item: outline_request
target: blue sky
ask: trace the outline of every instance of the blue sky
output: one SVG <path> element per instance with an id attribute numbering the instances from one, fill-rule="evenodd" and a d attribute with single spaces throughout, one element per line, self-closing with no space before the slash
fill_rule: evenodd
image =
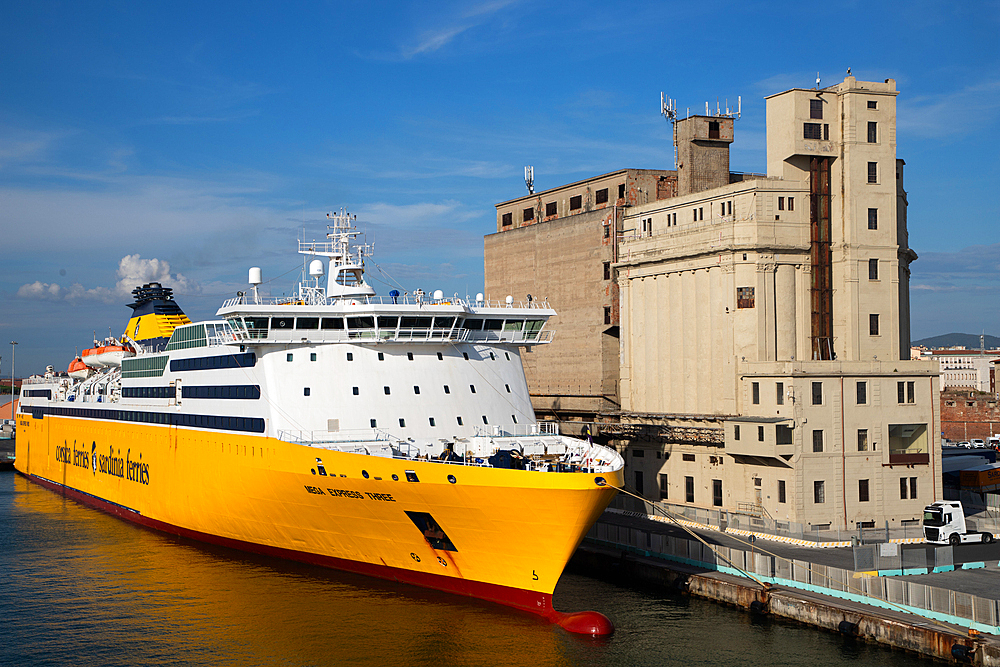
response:
<path id="1" fill-rule="evenodd" d="M 75 349 L 89 347 L 93 333 L 122 332 L 132 286 L 155 278 L 175 287 L 178 301 L 193 319 L 211 317 L 222 300 L 245 288 L 247 267 L 261 265 L 270 294 L 292 291 L 302 262 L 294 252 L 296 235 L 322 236 L 326 212 L 347 205 L 376 244 L 376 264 L 405 287 L 472 295 L 483 288 L 483 236 L 495 229 L 495 203 L 523 194 L 523 165 L 534 164 L 537 190 L 624 167 L 673 168 L 670 127 L 659 115 L 660 90 L 695 111 L 709 101 L 744 98 L 730 165 L 734 170 L 765 172 L 764 95 L 813 84 L 818 70 L 826 86 L 842 79 L 848 66 L 860 80 L 898 80 L 898 156 L 906 160 L 910 244 L 921 258 L 912 266 L 913 339 L 954 331 L 1000 334 L 1000 237 L 994 195 L 1000 127 L 1000 3 L 764 2 L 717 3 L 619 2 L 307 2 L 0 2 L 0 374 L 9 375 L 10 340 L 18 340 L 18 375 L 67 365 Z"/>

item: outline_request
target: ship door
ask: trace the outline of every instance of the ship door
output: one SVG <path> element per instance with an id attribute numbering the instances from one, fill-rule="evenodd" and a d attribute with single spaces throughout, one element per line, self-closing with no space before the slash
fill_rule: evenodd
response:
<path id="1" fill-rule="evenodd" d="M 175 391 L 174 396 L 174 401 L 177 406 L 181 405 L 182 401 L 182 382 L 179 378 L 173 383 Z"/>

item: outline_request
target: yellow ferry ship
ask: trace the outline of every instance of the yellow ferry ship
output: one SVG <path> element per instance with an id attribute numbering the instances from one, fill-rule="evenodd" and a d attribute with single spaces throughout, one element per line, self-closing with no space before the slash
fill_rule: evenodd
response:
<path id="1" fill-rule="evenodd" d="M 613 631 L 609 620 L 594 612 L 563 614 L 552 609 L 551 594 L 570 556 L 621 485 L 623 462 L 617 451 L 558 434 L 554 424 L 535 421 L 518 350 L 552 340 L 545 324 L 555 311 L 536 301 L 495 303 L 419 292 L 378 297 L 364 279 L 364 260 L 371 246 L 354 246 L 351 216 L 331 213 L 326 242 L 299 242 L 299 252 L 313 258 L 294 298 L 268 299 L 260 297 L 261 269 L 250 269 L 251 290 L 223 304 L 214 321 L 191 323 L 173 299 L 171 290 L 153 282 L 135 289 L 132 318 L 118 344 L 127 352 L 87 374 L 48 373 L 26 380 L 17 416 L 16 468 L 30 479 L 138 524 L 224 546 L 327 566 L 485 599 L 537 613 L 577 633 L 604 634 Z"/>

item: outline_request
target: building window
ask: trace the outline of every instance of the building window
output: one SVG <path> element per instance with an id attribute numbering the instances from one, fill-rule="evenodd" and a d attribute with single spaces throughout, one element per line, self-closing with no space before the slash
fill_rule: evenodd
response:
<path id="1" fill-rule="evenodd" d="M 910 477 L 909 479 L 910 495 L 910 499 L 917 499 L 917 477 Z"/>
<path id="2" fill-rule="evenodd" d="M 533 207 L 530 207 L 523 209 L 522 216 L 522 221 L 525 222 L 532 221 L 534 218 L 534 214 L 535 212 Z"/>
<path id="3" fill-rule="evenodd" d="M 915 381 L 906 381 L 907 397 L 907 403 L 911 404 L 915 403 Z"/>
<path id="4" fill-rule="evenodd" d="M 603 228 L 603 235 L 605 239 L 610 238 L 610 229 L 609 225 L 605 224 Z"/>
<path id="5" fill-rule="evenodd" d="M 582 208 L 582 196 L 580 195 L 570 197 L 570 211 L 578 210 Z"/>
<path id="6" fill-rule="evenodd" d="M 682 454 L 682 460 L 686 462 L 693 462 L 696 460 L 694 454 Z"/>
<path id="7" fill-rule="evenodd" d="M 877 122 L 873 122 L 869 121 L 867 125 L 867 139 L 868 143 L 877 143 Z"/>
<path id="8" fill-rule="evenodd" d="M 636 458 L 643 458 L 644 456 L 644 450 L 642 449 L 638 449 L 638 448 L 633 450 L 633 457 Z"/>
<path id="9" fill-rule="evenodd" d="M 868 433 L 867 429 L 858 429 L 857 434 L 857 446 L 859 452 L 863 452 L 868 451 Z"/>
<path id="10" fill-rule="evenodd" d="M 512 213 L 504 213 L 502 216 L 502 226 L 508 226 L 512 224 Z"/>
<path id="11" fill-rule="evenodd" d="M 867 182 L 870 184 L 878 184 L 878 167 L 877 162 L 868 162 L 867 169 Z"/>
<path id="12" fill-rule="evenodd" d="M 783 196 L 779 196 L 778 199 L 778 207 L 777 205 L 778 210 L 784 210 L 784 203 L 785 199 Z"/>
<path id="13" fill-rule="evenodd" d="M 814 504 L 821 504 L 825 503 L 825 485 L 824 481 L 814 481 Z"/>
<path id="14" fill-rule="evenodd" d="M 557 214 L 557 202 L 548 202 L 546 206 L 545 212 L 546 216 L 553 216 Z"/>
<path id="15" fill-rule="evenodd" d="M 784 405 L 784 386 L 783 382 L 776 382 L 776 405 Z"/>
<path id="16" fill-rule="evenodd" d="M 869 280 L 878 280 L 878 260 L 873 258 L 868 260 L 868 264 Z"/>
<path id="17" fill-rule="evenodd" d="M 869 502 L 869 479 L 859 479 L 859 502 Z"/>
<path id="18" fill-rule="evenodd" d="M 823 405 L 823 382 L 811 382 L 812 390 L 812 405 Z"/>
<path id="19" fill-rule="evenodd" d="M 668 499 L 668 474 L 659 474 L 659 482 L 660 498 L 661 500 Z"/>
<path id="20" fill-rule="evenodd" d="M 603 262 L 603 268 L 604 280 L 611 280 L 611 262 Z"/>
<path id="21" fill-rule="evenodd" d="M 618 198 L 620 199 L 624 199 L 625 197 L 625 185 L 626 184 L 622 183 L 618 185 Z"/>
<path id="22" fill-rule="evenodd" d="M 611 325 L 612 323 L 611 306 L 604 306 L 604 325 Z"/>
<path id="23" fill-rule="evenodd" d="M 763 425 L 758 425 L 758 441 L 763 442 L 765 438 L 764 427 Z"/>
<path id="24" fill-rule="evenodd" d="M 752 382 L 752 403 L 756 405 L 760 403 L 760 387 L 759 382 Z"/>
<path id="25" fill-rule="evenodd" d="M 737 287 L 737 309 L 748 308 L 754 308 L 755 291 L 755 287 Z"/>
<path id="26" fill-rule="evenodd" d="M 813 430 L 813 442 L 812 451 L 816 453 L 823 452 L 824 442 L 823 434 L 823 430 L 816 429 L 818 430 Z"/>
<path id="27" fill-rule="evenodd" d="M 870 109 L 877 109 L 877 101 L 875 100 L 868 100 L 867 103 L 867 108 Z"/>
<path id="28" fill-rule="evenodd" d="M 823 99 L 810 99 L 810 119 L 823 119 Z"/>
<path id="29" fill-rule="evenodd" d="M 856 401 L 858 405 L 863 405 L 867 404 L 867 381 L 858 381 L 856 384 Z"/>
<path id="30" fill-rule="evenodd" d="M 739 441 L 740 439 L 740 425 L 736 424 L 738 425 L 734 425 L 734 440 Z"/>
<path id="31" fill-rule="evenodd" d="M 717 479 L 713 479 L 713 506 L 721 507 L 723 503 L 722 480 Z"/>
<path id="32" fill-rule="evenodd" d="M 694 478 L 691 476 L 685 476 L 685 498 L 687 503 L 695 503 L 694 482 Z"/>
<path id="33" fill-rule="evenodd" d="M 869 317 L 870 331 L 870 335 L 875 336 L 879 335 L 879 314 L 870 314 Z"/>
<path id="34" fill-rule="evenodd" d="M 709 121 L 708 136 L 709 139 L 720 139 L 720 123 L 717 121 Z"/>
<path id="35" fill-rule="evenodd" d="M 595 194 L 595 200 L 597 204 L 603 204 L 608 202 L 609 197 L 609 193 L 608 188 L 602 188 L 604 189 L 597 190 Z"/>
<path id="36" fill-rule="evenodd" d="M 705 220 L 704 219 L 704 211 L 703 207 L 699 207 L 698 212 L 698 219 L 701 221 Z"/>
<path id="37" fill-rule="evenodd" d="M 829 124 L 824 124 L 823 127 L 823 140 L 829 140 Z"/>
<path id="38" fill-rule="evenodd" d="M 652 236 L 652 218 L 642 218 L 641 221 L 641 236 Z"/>
<path id="39" fill-rule="evenodd" d="M 787 502 L 786 497 L 786 484 L 785 480 L 778 480 L 778 502 L 783 504 Z"/>
<path id="40" fill-rule="evenodd" d="M 868 208 L 868 230 L 877 230 L 878 226 L 878 208 Z"/>
<path id="41" fill-rule="evenodd" d="M 789 196 L 787 200 L 788 204 L 788 210 L 793 212 L 794 208 L 794 197 Z"/>
<path id="42" fill-rule="evenodd" d="M 776 445 L 789 445 L 793 444 L 793 431 L 789 426 L 780 424 L 776 426 L 775 431 Z"/>
<path id="43" fill-rule="evenodd" d="M 900 479 L 900 499 L 908 499 L 908 480 L 905 476 Z"/>
<path id="44" fill-rule="evenodd" d="M 803 123 L 803 138 L 809 140 L 820 140 L 822 136 L 822 129 L 820 124 L 816 123 Z"/>

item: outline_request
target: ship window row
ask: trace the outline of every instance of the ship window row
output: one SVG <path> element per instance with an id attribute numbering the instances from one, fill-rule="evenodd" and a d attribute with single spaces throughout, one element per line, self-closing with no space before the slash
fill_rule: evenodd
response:
<path id="1" fill-rule="evenodd" d="M 378 428 L 378 420 L 373 418 L 370 421 L 370 428 Z M 405 418 L 399 418 L 398 423 L 400 428 L 406 428 L 406 423 Z M 436 427 L 436 419 L 433 417 L 428 417 L 429 426 Z M 464 424 L 462 416 L 457 416 L 456 421 L 458 426 L 463 426 Z M 487 415 L 482 415 L 481 417 L 483 425 L 488 425 L 489 423 Z M 516 415 L 511 415 L 512 423 L 517 424 L 517 420 Z"/>
<path id="2" fill-rule="evenodd" d="M 159 377 L 163 375 L 169 356 L 159 356 L 157 357 L 150 357 L 128 358 L 122 360 L 122 377 L 128 379 L 150 377 Z"/>
<path id="3" fill-rule="evenodd" d="M 50 389 L 45 389 L 43 390 L 26 390 L 23 392 L 26 397 L 33 397 L 51 399 L 51 393 L 52 393 Z"/>
<path id="4" fill-rule="evenodd" d="M 415 395 L 421 395 L 421 388 L 418 384 L 413 386 L 413 391 Z M 352 386 L 352 393 L 355 397 L 360 395 L 360 391 L 358 386 Z M 391 395 L 391 390 L 390 386 L 384 386 L 383 391 L 385 395 Z M 443 385 L 443 390 L 446 395 L 451 393 L 449 385 Z M 475 385 L 470 384 L 470 393 L 473 394 L 477 393 Z M 504 386 L 507 393 L 512 393 L 509 383 L 504 385 Z M 186 391 L 190 388 L 188 387 L 184 387 L 184 397 L 187 397 Z M 191 389 L 195 389 L 197 387 L 190 387 Z"/>
<path id="5" fill-rule="evenodd" d="M 256 353 L 241 353 L 235 354 L 170 360 L 170 368 L 171 372 L 238 368 L 248 368 L 256 365 Z"/>
<path id="6" fill-rule="evenodd" d="M 174 330 L 166 347 L 165 350 L 168 351 L 201 347 L 206 347 L 208 343 L 204 324 L 194 324 L 196 325 L 178 327 Z"/>
<path id="7" fill-rule="evenodd" d="M 208 385 L 204 386 L 182 386 L 182 398 L 201 399 L 260 399 L 260 385 L 225 385 L 213 386 Z M 173 386 L 148 386 L 146 387 L 123 387 L 122 392 L 122 398 L 164 399 L 173 398 L 176 392 Z"/>
<path id="8" fill-rule="evenodd" d="M 455 327 L 476 331 L 524 331 L 535 334 L 543 328 L 544 320 L 459 318 L 451 317 L 368 316 L 345 317 L 243 317 L 251 338 L 265 338 L 269 329 L 280 330 L 366 330 L 376 329 L 383 331 L 399 330 L 404 331 L 417 329 L 424 330 L 436 329 L 451 330 Z M 168 349 L 181 349 L 177 330 L 171 340 L 171 345 L 178 341 L 178 347 L 168 347 Z M 200 338 L 204 340 L 204 330 Z M 195 334 L 184 334 L 190 336 Z"/>
<path id="9" fill-rule="evenodd" d="M 209 429 L 263 433 L 265 429 L 265 422 L 263 418 L 168 413 L 144 411 L 118 410 L 107 410 L 86 408 L 38 407 L 33 407 L 32 411 L 34 419 L 41 419 L 45 414 L 60 416 L 158 424 L 205 428 Z"/>

